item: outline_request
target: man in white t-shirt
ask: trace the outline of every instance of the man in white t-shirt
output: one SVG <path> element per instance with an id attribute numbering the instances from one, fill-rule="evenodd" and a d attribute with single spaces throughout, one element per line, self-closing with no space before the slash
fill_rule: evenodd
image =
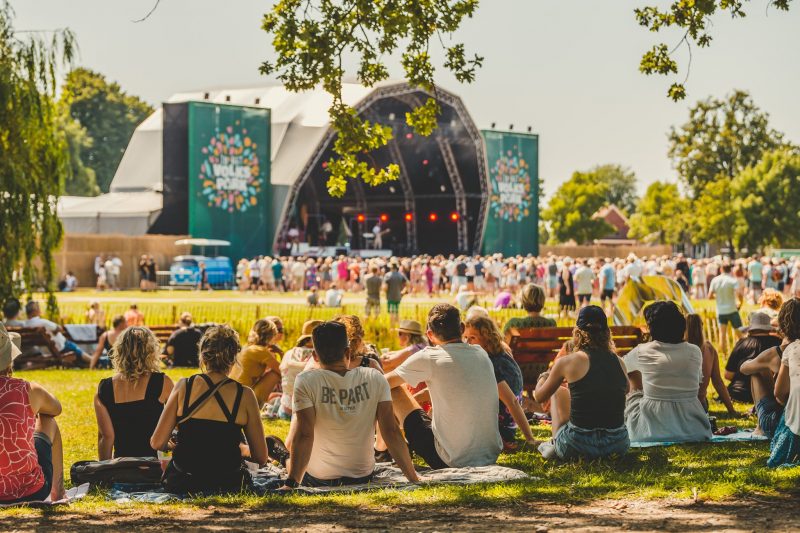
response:
<path id="1" fill-rule="evenodd" d="M 427 336 L 432 346 L 416 352 L 386 377 L 392 388 L 392 397 L 396 416 L 402 422 L 408 446 L 432 468 L 437 469 L 452 467 L 483 466 L 494 464 L 502 448 L 498 425 L 498 413 L 499 397 L 492 364 L 486 352 L 480 346 L 463 343 L 464 327 L 458 309 L 448 304 L 437 304 L 428 314 Z M 402 384 L 407 383 L 413 387 L 423 382 L 427 384 L 431 400 L 433 417 L 428 417 Z"/>
<path id="2" fill-rule="evenodd" d="M 722 353 L 727 355 L 728 341 L 728 326 L 732 327 L 735 334 L 741 336 L 739 328 L 743 327 L 739 310 L 743 303 L 744 297 L 743 292 L 736 279 L 731 275 L 732 265 L 725 263 L 721 268 L 721 274 L 713 278 L 709 286 L 708 296 L 715 299 L 720 338 L 720 346 Z"/>
<path id="3" fill-rule="evenodd" d="M 79 360 L 89 364 L 91 357 L 82 350 L 73 342 L 67 339 L 63 334 L 60 327 L 55 323 L 41 317 L 41 310 L 38 302 L 32 300 L 27 303 L 25 308 L 28 319 L 24 322 L 24 327 L 29 328 L 44 328 L 52 339 L 55 347 L 62 354 L 69 352 L 74 352 Z"/>
<path id="4" fill-rule="evenodd" d="M 582 308 L 589 304 L 592 294 L 595 275 L 591 268 L 588 266 L 587 261 L 581 260 L 579 262 L 579 266 L 574 275 L 574 278 L 576 286 L 576 292 L 580 308 Z"/>
<path id="5" fill-rule="evenodd" d="M 321 368 L 307 370 L 297 375 L 294 385 L 292 410 L 296 417 L 294 432 L 290 443 L 291 457 L 286 457 L 286 449 L 275 436 L 267 438 L 271 458 L 288 460 L 288 476 L 283 489 L 288 490 L 302 484 L 308 486 L 337 486 L 366 483 L 371 479 L 375 465 L 374 445 L 376 420 L 390 453 L 409 481 L 419 481 L 408 451 L 394 416 L 388 382 L 378 370 L 361 366 L 349 369 L 347 358 L 348 342 L 345 325 L 335 322 L 324 322 L 314 328 L 312 334 L 315 360 Z"/>

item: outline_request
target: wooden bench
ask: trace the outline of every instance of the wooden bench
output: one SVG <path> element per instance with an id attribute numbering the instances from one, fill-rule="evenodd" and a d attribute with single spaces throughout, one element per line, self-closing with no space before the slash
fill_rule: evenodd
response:
<path id="1" fill-rule="evenodd" d="M 523 373 L 524 390 L 528 391 L 531 395 L 539 375 L 549 367 L 565 343 L 573 338 L 573 327 L 553 327 L 544 328 L 510 329 L 506 338 L 512 352 L 513 357 L 519 365 Z M 610 326 L 611 332 L 618 353 L 621 357 L 643 341 L 642 330 L 635 326 Z"/>
<path id="2" fill-rule="evenodd" d="M 151 326 L 145 326 L 151 330 L 161 344 L 165 345 L 172 333 L 180 327 L 177 325 L 155 325 Z"/>
<path id="3" fill-rule="evenodd" d="M 8 332 L 17 332 L 21 337 L 21 346 L 22 354 L 14 360 L 14 370 L 33 370 L 46 368 L 54 366 L 59 368 L 72 367 L 76 365 L 78 355 L 73 352 L 60 353 L 50 335 L 44 327 L 31 328 L 23 327 L 7 327 Z M 50 354 L 43 354 L 39 348 L 45 348 Z"/>

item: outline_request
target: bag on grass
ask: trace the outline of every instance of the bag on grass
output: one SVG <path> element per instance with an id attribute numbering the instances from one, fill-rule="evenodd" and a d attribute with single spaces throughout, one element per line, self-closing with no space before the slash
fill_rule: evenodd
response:
<path id="1" fill-rule="evenodd" d="M 115 459 L 100 461 L 82 461 L 74 463 L 70 470 L 70 477 L 73 484 L 78 485 L 89 482 L 91 486 L 109 487 L 115 483 L 138 484 L 157 484 L 161 481 L 162 471 L 160 461 L 156 458 L 134 457 L 121 457 Z"/>

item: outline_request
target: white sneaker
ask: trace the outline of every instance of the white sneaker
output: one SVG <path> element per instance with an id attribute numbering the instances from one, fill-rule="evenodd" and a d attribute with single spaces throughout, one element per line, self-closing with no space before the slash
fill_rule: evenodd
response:
<path id="1" fill-rule="evenodd" d="M 555 448 L 553 439 L 543 442 L 538 446 L 538 450 L 546 460 L 550 460 L 557 459 L 557 456 Z"/>

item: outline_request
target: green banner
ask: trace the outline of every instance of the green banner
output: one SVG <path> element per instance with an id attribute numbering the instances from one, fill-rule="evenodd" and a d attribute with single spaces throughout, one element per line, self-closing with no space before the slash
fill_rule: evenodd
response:
<path id="1" fill-rule="evenodd" d="M 188 103 L 189 196 L 189 232 L 193 238 L 211 238 L 231 241 L 231 248 L 224 252 L 235 263 L 240 258 L 269 253 L 272 241 L 270 183 L 270 110 L 204 103 Z"/>
<path id="2" fill-rule="evenodd" d="M 538 165 L 538 135 L 491 131 L 482 131 L 486 147 L 489 181 L 489 202 L 483 244 L 483 254 L 503 253 L 505 255 L 539 254 L 538 231 L 539 214 L 538 205 L 539 180 Z"/>

